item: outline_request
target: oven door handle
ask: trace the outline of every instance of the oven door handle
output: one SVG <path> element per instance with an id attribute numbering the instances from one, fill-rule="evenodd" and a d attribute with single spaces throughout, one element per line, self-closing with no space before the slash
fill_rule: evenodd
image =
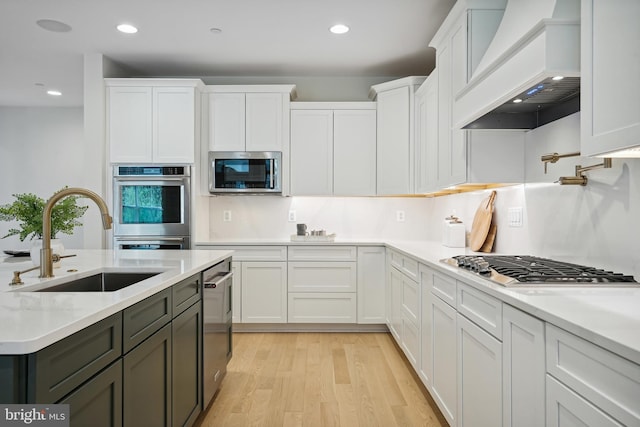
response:
<path id="1" fill-rule="evenodd" d="M 227 280 L 233 276 L 233 272 L 229 272 L 217 280 L 213 281 L 204 281 L 203 285 L 205 289 L 208 288 L 210 289 L 217 288 L 217 286 Z"/>
<path id="2" fill-rule="evenodd" d="M 184 181 L 189 178 L 185 176 L 171 177 L 173 176 L 118 176 L 114 178 L 116 182 L 120 182 L 143 181 L 166 181 L 177 182 Z"/>
<path id="3" fill-rule="evenodd" d="M 146 237 L 128 236 L 125 237 L 115 237 L 115 241 L 132 241 L 141 242 L 148 241 L 159 242 L 159 241 L 163 242 L 167 241 L 172 242 L 182 242 L 186 239 L 182 237 L 164 237 L 164 236 L 156 238 L 152 237 Z"/>

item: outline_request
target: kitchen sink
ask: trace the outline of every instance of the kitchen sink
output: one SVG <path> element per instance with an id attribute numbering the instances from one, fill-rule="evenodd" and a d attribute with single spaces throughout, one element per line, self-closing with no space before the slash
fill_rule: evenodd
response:
<path id="1" fill-rule="evenodd" d="M 66 282 L 38 290 L 35 292 L 109 292 L 116 291 L 134 284 L 159 274 L 159 272 L 104 272 L 98 274 Z"/>

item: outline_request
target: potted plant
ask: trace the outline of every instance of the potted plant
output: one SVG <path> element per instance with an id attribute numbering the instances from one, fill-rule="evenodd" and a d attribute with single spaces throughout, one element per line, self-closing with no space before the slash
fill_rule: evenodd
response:
<path id="1" fill-rule="evenodd" d="M 12 194 L 16 200 L 12 203 L 0 205 L 0 220 L 7 221 L 18 221 L 18 228 L 10 228 L 3 238 L 18 235 L 21 242 L 28 238 L 32 240 L 37 239 L 32 247 L 31 253 L 34 264 L 39 264 L 39 249 L 42 245 L 41 241 L 43 232 L 43 212 L 46 204 L 45 200 L 31 193 Z M 61 254 L 64 248 L 59 241 L 53 242 L 59 233 L 72 234 L 75 227 L 83 225 L 78 219 L 83 216 L 88 207 L 77 205 L 78 196 L 68 196 L 52 207 L 51 230 L 52 248 L 56 245 L 55 253 Z"/>

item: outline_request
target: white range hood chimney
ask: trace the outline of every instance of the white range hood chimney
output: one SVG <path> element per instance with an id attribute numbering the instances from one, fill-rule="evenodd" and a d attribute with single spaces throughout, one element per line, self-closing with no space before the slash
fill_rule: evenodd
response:
<path id="1" fill-rule="evenodd" d="M 492 41 L 467 84 L 461 91 L 454 95 L 453 118 L 455 128 L 478 129 L 532 129 L 579 110 L 580 40 L 580 0 L 508 0 L 503 17 Z"/>

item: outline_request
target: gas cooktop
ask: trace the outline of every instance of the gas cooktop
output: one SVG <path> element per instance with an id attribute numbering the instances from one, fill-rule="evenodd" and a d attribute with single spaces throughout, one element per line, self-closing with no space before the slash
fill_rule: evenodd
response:
<path id="1" fill-rule="evenodd" d="M 591 267 L 532 256 L 512 255 L 493 255 L 487 256 L 461 255 L 441 260 L 441 262 L 473 272 L 495 283 L 505 286 L 578 286 L 640 286 L 633 276 L 620 274 Z"/>

